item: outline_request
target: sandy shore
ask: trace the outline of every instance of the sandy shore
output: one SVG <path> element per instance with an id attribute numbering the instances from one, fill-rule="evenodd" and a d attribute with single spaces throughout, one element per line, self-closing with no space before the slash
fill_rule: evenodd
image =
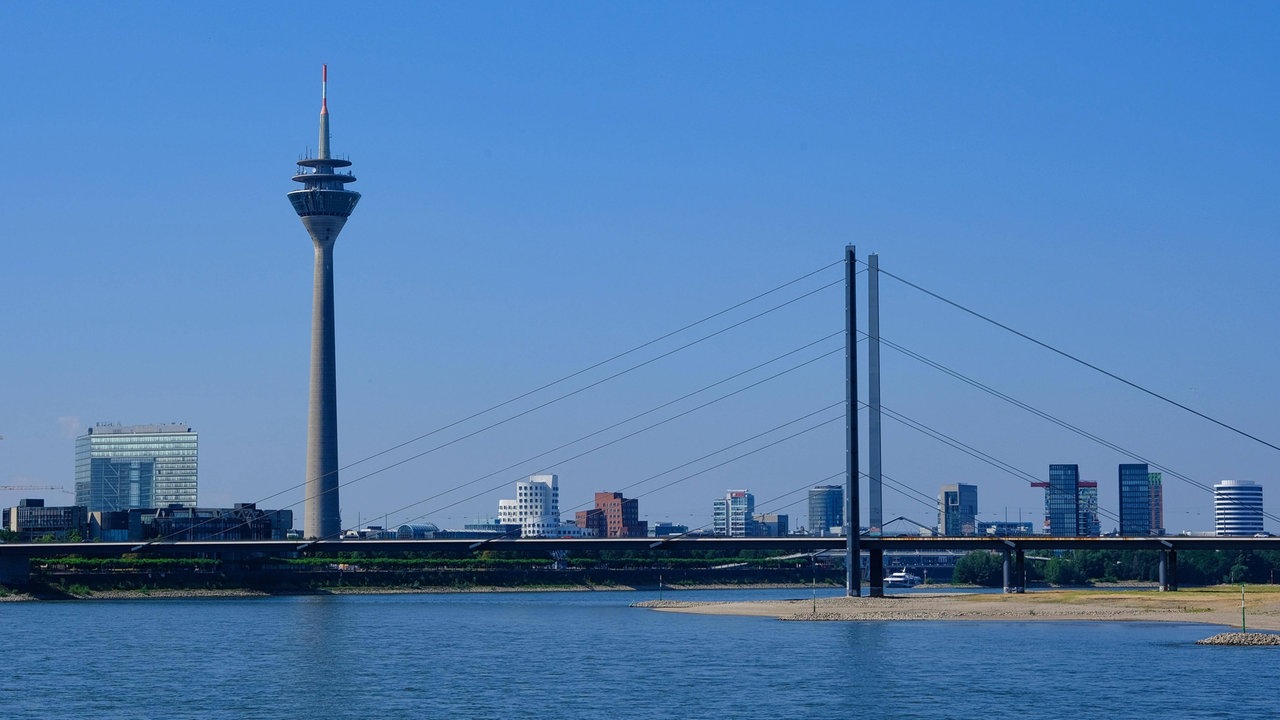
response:
<path id="1" fill-rule="evenodd" d="M 1048 590 L 1018 595 L 988 594 L 915 594 L 872 598 L 826 597 L 813 601 L 811 597 L 777 601 L 707 602 L 672 600 L 649 601 L 635 604 L 658 611 L 716 615 L 759 616 L 798 621 L 897 621 L 930 620 L 1029 621 L 1153 621 L 1200 623 L 1239 627 L 1241 619 L 1239 586 L 1185 590 L 1163 593 L 1151 591 Z M 1280 631 L 1280 590 L 1267 587 L 1246 592 L 1246 614 L 1248 629 Z"/>

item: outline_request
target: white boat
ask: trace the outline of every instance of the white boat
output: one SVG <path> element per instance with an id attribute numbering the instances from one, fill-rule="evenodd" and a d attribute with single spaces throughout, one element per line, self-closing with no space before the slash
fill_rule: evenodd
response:
<path id="1" fill-rule="evenodd" d="M 922 581 L 921 577 L 909 573 L 905 568 L 901 571 L 892 573 L 884 578 L 884 587 L 897 588 L 910 588 L 919 585 Z"/>

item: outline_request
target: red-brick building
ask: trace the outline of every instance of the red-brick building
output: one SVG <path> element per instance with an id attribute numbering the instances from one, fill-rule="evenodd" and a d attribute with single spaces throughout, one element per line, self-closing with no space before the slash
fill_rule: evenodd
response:
<path id="1" fill-rule="evenodd" d="M 638 520 L 638 500 L 624 498 L 621 492 L 596 492 L 595 497 L 595 508 L 575 513 L 575 521 L 579 527 L 594 530 L 598 537 L 645 537 L 647 533 L 647 522 Z"/>

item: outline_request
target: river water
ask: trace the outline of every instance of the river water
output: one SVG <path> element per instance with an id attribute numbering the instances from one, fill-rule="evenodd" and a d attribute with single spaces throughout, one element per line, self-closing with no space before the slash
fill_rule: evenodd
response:
<path id="1" fill-rule="evenodd" d="M 330 596 L 0 603 L 5 666 L 0 678 L 0 716 L 8 718 L 746 718 L 1267 718 L 1280 716 L 1280 649 L 1195 646 L 1193 642 L 1222 630 L 1211 626 L 1157 623 L 999 622 L 816 623 L 662 613 L 629 607 L 629 603 L 658 597 L 655 592 L 560 592 Z M 808 590 L 666 592 L 668 599 L 723 599 L 808 598 Z"/>

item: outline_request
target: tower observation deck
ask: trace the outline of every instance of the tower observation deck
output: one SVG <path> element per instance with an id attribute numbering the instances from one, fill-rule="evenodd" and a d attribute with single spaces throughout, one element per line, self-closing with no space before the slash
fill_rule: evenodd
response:
<path id="1" fill-rule="evenodd" d="M 288 198 L 314 243 L 314 271 L 310 387 L 306 470 L 305 537 L 309 539 L 334 539 L 341 534 L 337 440 L 335 318 L 333 270 L 333 249 L 338 235 L 361 197 L 359 193 L 345 189 L 346 184 L 357 180 L 351 173 L 337 170 L 352 165 L 349 161 L 330 157 L 329 116 L 327 108 L 327 65 L 322 68 L 322 100 L 317 157 L 298 161 L 299 168 L 293 179 L 304 187 L 288 193 Z"/>

